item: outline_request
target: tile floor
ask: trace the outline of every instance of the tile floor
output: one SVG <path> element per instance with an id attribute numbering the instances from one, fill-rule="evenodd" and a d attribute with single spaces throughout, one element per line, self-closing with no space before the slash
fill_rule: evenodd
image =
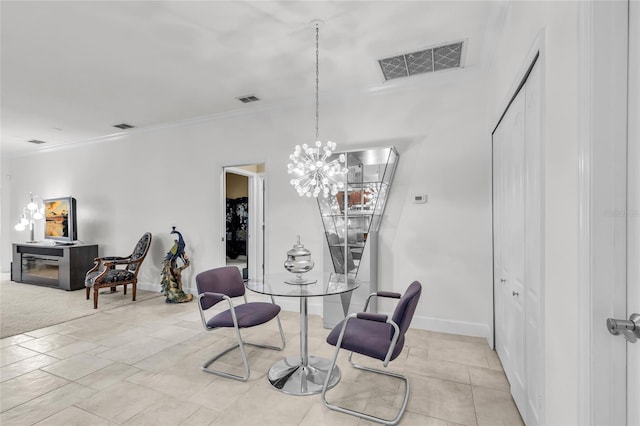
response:
<path id="1" fill-rule="evenodd" d="M 272 389 L 264 376 L 268 368 L 284 356 L 294 356 L 299 353 L 299 315 L 294 312 L 283 312 L 281 316 L 288 346 L 281 352 L 249 347 L 249 359 L 252 369 L 250 381 L 243 383 L 200 372 L 200 365 L 233 339 L 228 331 L 203 331 L 195 302 L 173 305 L 156 298 L 0 340 L 0 421 L 1 425 L 194 425 L 365 425 L 369 422 L 325 409 L 319 396 L 290 396 Z M 482 339 L 410 329 L 407 335 L 405 351 L 387 368 L 409 375 L 411 395 L 402 425 L 521 425 L 522 421 L 508 391 L 508 384 L 497 356 Z M 351 369 L 344 353 L 338 361 L 343 379 L 328 395 L 328 399 L 356 408 L 365 409 L 379 416 L 390 416 L 400 402 L 401 385 L 390 379 Z M 319 316 L 309 316 L 309 354 L 330 357 L 334 349 L 323 341 L 328 333 Z M 245 333 L 247 341 L 277 342 L 277 328 L 274 321 Z M 231 369 L 240 367 L 236 351 L 221 359 Z"/>

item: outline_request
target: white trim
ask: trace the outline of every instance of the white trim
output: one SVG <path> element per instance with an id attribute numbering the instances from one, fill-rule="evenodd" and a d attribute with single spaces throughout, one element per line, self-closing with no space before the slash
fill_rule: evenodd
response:
<path id="1" fill-rule="evenodd" d="M 467 336 L 486 338 L 488 347 L 491 330 L 488 324 L 451 320 L 415 315 L 412 320 L 411 328 Z M 300 308 L 298 298 L 276 297 L 276 303 L 280 305 L 284 311 L 298 312 Z M 308 314 L 323 316 L 323 305 L 320 298 L 311 298 L 308 307 Z"/>
<path id="2" fill-rule="evenodd" d="M 638 217 L 640 209 L 640 123 L 630 118 L 640 116 L 640 2 L 629 2 L 628 89 L 627 121 L 628 129 L 628 187 L 627 214 L 628 250 L 627 254 L 629 261 L 627 267 L 627 317 L 632 313 L 640 311 L 640 217 Z M 640 407 L 636 404 L 631 403 L 630 395 L 637 399 L 640 394 L 640 362 L 640 344 L 627 344 L 627 402 L 627 424 L 632 425 L 640 425 Z"/>
<path id="3" fill-rule="evenodd" d="M 146 291 L 157 292 L 160 294 L 162 293 L 162 289 L 161 284 L 151 283 L 144 283 L 138 282 L 136 286 L 138 290 L 142 290 Z M 195 295 L 197 292 L 194 287 L 193 289 L 187 287 L 183 285 L 183 291 L 186 293 L 191 293 Z"/>
<path id="4" fill-rule="evenodd" d="M 220 171 L 219 205 L 219 228 L 219 232 L 217 238 L 219 239 L 218 243 L 220 244 L 219 249 L 219 259 L 218 261 L 220 266 L 226 266 L 226 166 L 222 165 Z"/>
<path id="5" fill-rule="evenodd" d="M 579 181 L 578 218 L 578 319 L 577 410 L 578 421 L 582 424 L 624 424 L 626 415 L 626 391 L 624 382 L 626 368 L 625 341 L 608 334 L 605 323 L 607 317 L 623 318 L 626 310 L 626 246 L 618 243 L 626 237 L 626 222 L 615 214 L 626 207 L 626 184 L 627 134 L 626 77 L 628 2 L 607 2 L 589 1 L 580 3 L 578 11 L 578 55 L 579 61 L 578 90 L 578 177 Z"/>
<path id="6" fill-rule="evenodd" d="M 299 298 L 285 297 L 275 297 L 275 302 L 280 305 L 283 310 L 291 312 L 300 312 L 300 303 Z M 316 297 L 308 298 L 307 311 L 309 315 L 317 315 L 321 317 L 323 316 L 323 309 L 322 298 Z"/>
<path id="7" fill-rule="evenodd" d="M 310 97 L 269 102 L 264 101 L 242 108 L 194 117 L 142 127 L 135 127 L 126 131 L 93 137 L 74 139 L 48 146 L 41 146 L 35 149 L 2 153 L 3 157 L 10 158 L 16 158 L 73 148 L 79 145 L 84 146 L 122 139 L 132 135 L 146 134 L 169 129 L 205 124 L 235 117 L 247 117 L 269 112 L 303 107 L 314 101 Z M 422 75 L 417 75 L 409 79 L 396 79 L 362 90 L 334 90 L 320 93 L 324 102 L 338 102 L 347 99 L 397 93 L 409 90 L 419 90 L 457 81 L 463 81 L 473 78 L 482 78 L 482 72 L 481 67 L 469 67 L 447 69 Z"/>
<path id="8" fill-rule="evenodd" d="M 492 134 L 498 126 L 502 117 L 508 108 L 511 101 L 517 93 L 519 87 L 524 82 L 528 72 L 537 56 L 539 61 L 544 52 L 545 32 L 543 28 L 536 36 L 519 69 L 508 91 L 504 95 L 502 101 L 497 104 L 503 106 L 501 109 L 495 112 L 496 116 L 490 122 L 494 124 L 491 130 Z M 543 76 L 545 72 L 543 68 L 542 72 Z"/>
<path id="9" fill-rule="evenodd" d="M 423 330 L 467 336 L 486 338 L 488 347 L 491 330 L 489 324 L 444 319 L 415 315 L 411 324 L 411 328 Z M 275 297 L 275 301 L 284 311 L 293 312 L 299 312 L 300 306 L 298 298 L 283 297 Z M 310 298 L 308 305 L 308 314 L 322 316 L 323 312 L 322 298 Z M 157 284 L 138 283 L 137 288 L 141 290 L 157 292 L 161 292 L 161 286 Z M 186 293 L 197 294 L 196 288 L 184 285 L 182 290 Z M 247 294 L 249 299 L 261 296 L 253 293 Z"/>
<path id="10" fill-rule="evenodd" d="M 250 201 L 248 214 L 250 219 L 248 232 L 249 234 L 247 250 L 247 263 L 249 278 L 254 278 L 255 274 L 262 273 L 261 262 L 264 262 L 264 253 L 258 253 L 263 250 L 263 244 L 258 245 L 258 241 L 264 241 L 265 237 L 262 230 L 260 221 L 255 220 L 258 216 L 257 206 L 263 206 L 264 200 L 257 198 L 262 198 L 264 194 L 257 186 L 261 184 L 264 173 L 262 175 L 256 172 L 252 172 L 239 167 L 262 164 L 266 164 L 263 160 L 262 162 L 236 164 L 232 166 L 222 166 L 221 187 L 220 208 L 221 206 L 221 223 L 220 236 L 221 240 L 224 244 L 221 250 L 221 264 L 226 264 L 226 174 L 228 172 L 248 177 L 248 192 Z M 263 233 L 262 237 L 258 238 L 257 234 L 261 232 Z"/>
<path id="11" fill-rule="evenodd" d="M 437 318 L 422 316 L 414 316 L 412 320 L 411 327 L 413 328 L 467 336 L 481 337 L 487 339 L 487 344 L 490 348 L 489 340 L 492 332 L 489 324 L 452 320 Z"/>
<path id="12" fill-rule="evenodd" d="M 591 1 L 579 2 L 578 9 L 578 56 L 579 60 L 578 71 L 578 160 L 579 186 L 578 195 L 579 199 L 578 260 L 578 323 L 585 326 L 578 328 L 578 352 L 579 356 L 577 361 L 578 375 L 577 401 L 578 405 L 578 423 L 584 425 L 592 425 L 592 412 L 590 407 L 592 398 L 591 353 L 592 306 L 591 259 L 590 260 L 591 246 L 590 232 L 591 224 L 591 201 L 592 183 L 591 179 L 592 159 L 592 133 L 590 127 L 592 121 L 591 106 L 593 102 L 593 95 L 592 91 L 593 79 L 592 71 L 593 65 L 593 5 Z"/>

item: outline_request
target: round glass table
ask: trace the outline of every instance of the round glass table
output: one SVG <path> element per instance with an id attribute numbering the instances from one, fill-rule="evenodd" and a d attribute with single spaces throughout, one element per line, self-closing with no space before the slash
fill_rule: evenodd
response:
<path id="1" fill-rule="evenodd" d="M 345 278 L 344 274 L 316 272 L 304 273 L 304 280 L 311 283 L 303 284 L 291 284 L 294 275 L 290 273 L 281 273 L 268 275 L 263 279 L 251 279 L 246 282 L 246 288 L 254 292 L 272 296 L 289 297 L 298 297 L 300 301 L 300 356 L 286 358 L 278 362 L 271 367 L 267 376 L 272 386 L 285 393 L 296 395 L 308 395 L 320 393 L 331 365 L 331 360 L 308 355 L 308 327 L 307 298 L 344 293 L 352 291 L 359 287 L 362 282 L 352 277 Z M 332 374 L 328 388 L 335 386 L 340 380 L 340 369 L 336 366 Z"/>

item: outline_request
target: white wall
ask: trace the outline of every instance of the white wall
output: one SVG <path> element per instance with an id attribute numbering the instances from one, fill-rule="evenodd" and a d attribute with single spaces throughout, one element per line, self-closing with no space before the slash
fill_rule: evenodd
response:
<path id="1" fill-rule="evenodd" d="M 321 105 L 321 137 L 334 139 L 341 149 L 394 144 L 400 152 L 400 160 L 380 235 L 380 288 L 402 291 L 415 278 L 425 285 L 413 326 L 482 335 L 492 322 L 491 191 L 490 135 L 536 39 L 542 35 L 544 95 L 545 255 L 545 424 L 578 424 L 577 409 L 578 310 L 578 185 L 577 2 L 512 2 L 506 11 L 504 28 L 495 48 L 494 62 L 485 79 L 467 78 L 452 84 L 425 85 L 421 89 L 363 95 L 348 98 L 324 96 Z M 313 107 L 311 103 L 146 132 L 141 128 L 123 139 L 16 158 L 2 157 L 1 270 L 8 271 L 12 241 L 24 241 L 27 236 L 12 229 L 30 190 L 45 197 L 71 195 L 78 199 L 80 239 L 100 244 L 100 254 L 127 253 L 143 230 L 154 232 L 154 244 L 140 275 L 142 284 L 159 289 L 160 262 L 173 241 L 168 232 L 173 224 L 184 233 L 193 265 L 184 272 L 185 283 L 191 283 L 195 273 L 221 263 L 219 191 L 221 166 L 265 162 L 267 182 L 266 217 L 266 269 L 278 271 L 297 233 L 321 266 L 322 228 L 315 201 L 298 198 L 289 186 L 286 165 L 293 146 L 313 139 Z M 411 204 L 411 197 L 418 193 L 428 193 L 429 204 Z M 316 300 L 310 311 L 320 312 Z"/>
<path id="2" fill-rule="evenodd" d="M 578 72 L 578 2 L 511 2 L 507 11 L 505 25 L 497 46 L 494 64 L 490 71 L 492 82 L 491 110 L 494 124 L 505 107 L 509 96 L 513 93 L 515 81 L 537 39 L 542 41 L 543 86 L 545 110 L 543 120 L 545 199 L 544 213 L 545 265 L 544 283 L 545 339 L 544 357 L 545 373 L 545 424 L 554 425 L 578 424 L 577 410 L 578 381 L 576 364 L 578 357 L 578 273 L 577 261 L 578 257 L 578 106 L 577 80 Z"/>
<path id="3" fill-rule="evenodd" d="M 193 278 L 198 272 L 221 264 L 220 178 L 222 166 L 264 162 L 266 166 L 266 271 L 280 271 L 287 252 L 299 233 L 320 266 L 324 242 L 322 225 L 315 200 L 300 198 L 290 186 L 286 166 L 294 145 L 311 141 L 315 132 L 312 102 L 258 110 L 253 114 L 222 117 L 193 124 L 148 131 L 139 129 L 120 139 L 97 143 L 76 144 L 66 149 L 13 158 L 3 158 L 2 235 L 2 271 L 9 270 L 11 243 L 25 241 L 27 235 L 13 230 L 13 224 L 30 191 L 45 197 L 73 195 L 78 201 L 79 236 L 82 241 L 99 243 L 101 255 L 128 254 L 143 231 L 153 232 L 154 242 L 139 276 L 141 288 L 159 289 L 161 260 L 173 241 L 169 233 L 173 224 L 183 233 L 192 264 L 183 274 L 184 286 L 193 286 Z M 457 71 L 456 84 L 447 84 L 448 76 L 428 79 L 419 87 L 348 96 L 322 96 L 321 107 L 320 138 L 336 140 L 339 149 L 395 145 L 401 156 L 380 234 L 380 288 L 402 292 L 411 281 L 420 280 L 425 287 L 413 326 L 487 337 L 491 320 L 491 214 L 490 139 L 486 124 L 484 84 L 478 83 L 478 74 L 470 69 Z M 428 193 L 429 204 L 412 204 L 413 194 Z M 310 312 L 321 313 L 320 299 L 310 301 Z"/>

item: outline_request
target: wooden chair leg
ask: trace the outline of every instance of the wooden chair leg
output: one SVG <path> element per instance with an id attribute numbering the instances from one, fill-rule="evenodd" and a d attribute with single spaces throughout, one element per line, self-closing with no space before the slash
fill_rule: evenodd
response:
<path id="1" fill-rule="evenodd" d="M 132 300 L 135 301 L 136 299 L 136 282 L 132 283 Z"/>
<path id="2" fill-rule="evenodd" d="M 99 288 L 98 288 L 94 286 L 93 298 L 94 304 L 94 309 L 97 309 L 98 304 L 98 300 Z"/>
<path id="3" fill-rule="evenodd" d="M 90 296 L 90 293 L 91 287 L 86 287 L 86 300 L 89 300 Z"/>
<path id="4" fill-rule="evenodd" d="M 128 294 L 127 293 L 127 284 L 124 284 L 124 295 Z"/>

